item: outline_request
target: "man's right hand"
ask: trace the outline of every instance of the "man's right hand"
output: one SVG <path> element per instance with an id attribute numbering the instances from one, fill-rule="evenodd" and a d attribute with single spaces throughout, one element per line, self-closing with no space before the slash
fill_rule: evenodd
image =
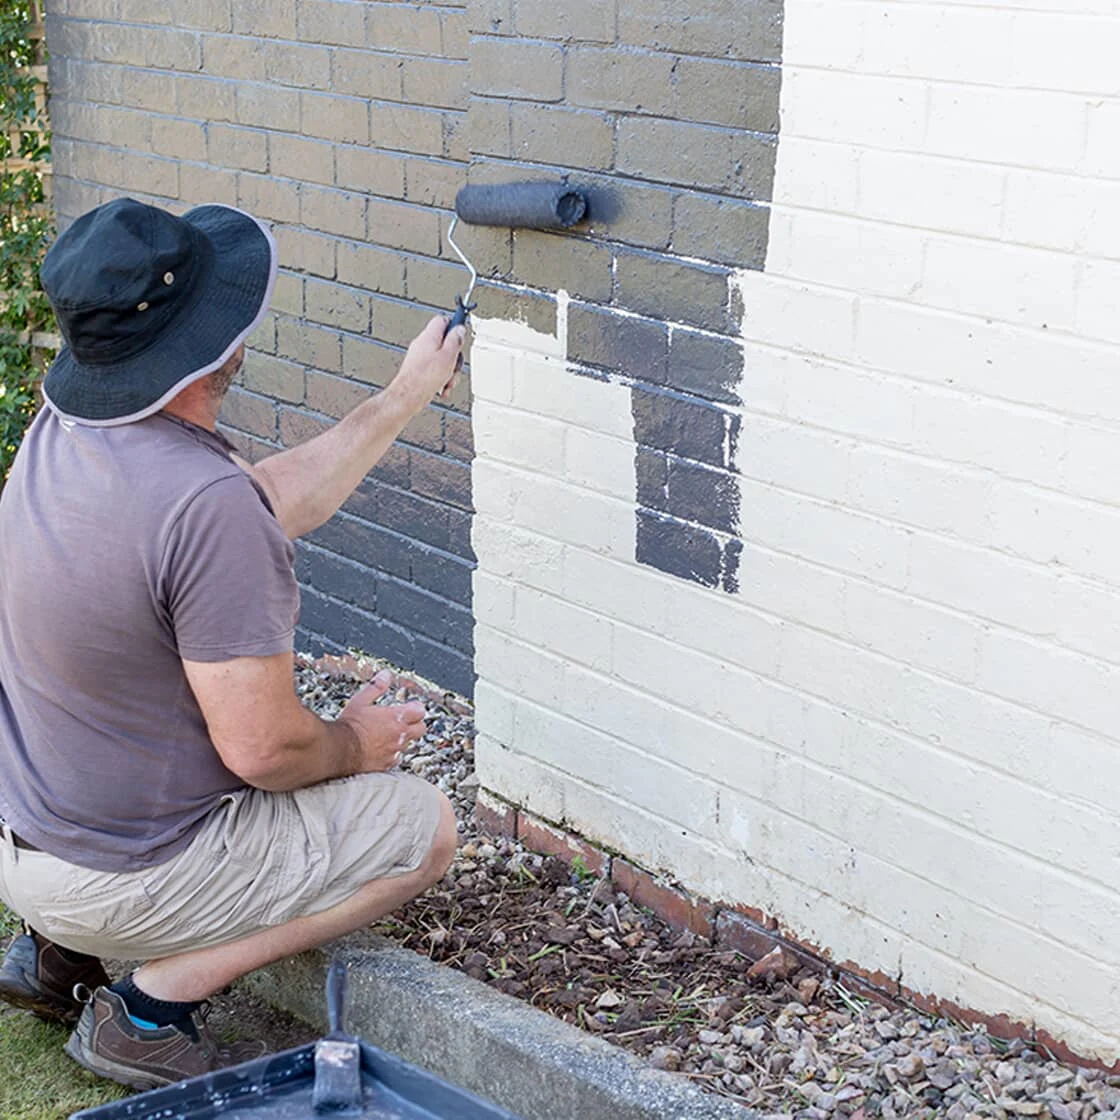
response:
<path id="1" fill-rule="evenodd" d="M 466 326 L 459 326 L 447 332 L 448 320 L 441 315 L 431 320 L 420 334 L 411 342 L 397 374 L 386 391 L 399 392 L 411 411 L 416 412 L 425 407 L 437 394 L 447 396 L 457 379 L 462 347 L 466 336 Z"/>
<path id="2" fill-rule="evenodd" d="M 418 700 L 403 704 L 383 705 L 377 704 L 392 685 L 392 674 L 384 669 L 371 682 L 352 697 L 338 718 L 339 722 L 347 724 L 359 738 L 363 762 L 362 770 L 368 772 L 387 771 L 398 763 L 402 752 L 409 743 L 424 736 L 426 729 L 424 704 Z"/>

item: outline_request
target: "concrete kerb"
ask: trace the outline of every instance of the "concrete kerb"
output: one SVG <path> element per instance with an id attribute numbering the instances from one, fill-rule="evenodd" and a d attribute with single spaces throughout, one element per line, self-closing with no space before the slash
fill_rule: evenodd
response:
<path id="1" fill-rule="evenodd" d="M 245 981 L 251 990 L 272 1004 L 326 1032 L 325 978 L 330 961 L 338 956 L 346 964 L 349 976 L 346 1030 L 530 1120 L 758 1120 L 758 1114 L 725 1099 L 705 1094 L 684 1080 L 653 1069 L 626 1052 L 465 975 L 379 938 L 373 942 L 351 938 L 259 971 Z"/>

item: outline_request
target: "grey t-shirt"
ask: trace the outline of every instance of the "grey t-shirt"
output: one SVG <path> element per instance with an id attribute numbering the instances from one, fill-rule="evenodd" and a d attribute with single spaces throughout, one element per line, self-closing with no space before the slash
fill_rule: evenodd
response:
<path id="1" fill-rule="evenodd" d="M 184 848 L 223 794 L 245 787 L 224 765 L 212 744 L 181 660 L 219 661 L 241 656 L 268 656 L 291 649 L 298 604 L 291 545 L 255 484 L 229 458 L 230 444 L 212 432 L 161 414 L 130 424 L 105 429 L 65 423 L 45 407 L 28 430 L 0 499 L 0 814 L 21 838 L 67 861 L 98 870 L 136 870 L 164 862 Z"/>

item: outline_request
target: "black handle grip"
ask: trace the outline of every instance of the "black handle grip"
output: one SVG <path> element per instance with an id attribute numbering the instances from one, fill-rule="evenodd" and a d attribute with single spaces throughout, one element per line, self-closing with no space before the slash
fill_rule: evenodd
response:
<path id="1" fill-rule="evenodd" d="M 456 308 L 452 316 L 445 329 L 444 338 L 454 328 L 465 324 L 470 312 L 478 305 L 474 303 L 465 305 L 461 296 L 456 296 Z"/>
<path id="2" fill-rule="evenodd" d="M 341 961 L 336 959 L 332 963 L 328 971 L 327 984 L 327 998 L 330 1029 L 332 1034 L 344 1032 L 345 1002 L 346 997 L 347 977 L 346 967 Z"/>

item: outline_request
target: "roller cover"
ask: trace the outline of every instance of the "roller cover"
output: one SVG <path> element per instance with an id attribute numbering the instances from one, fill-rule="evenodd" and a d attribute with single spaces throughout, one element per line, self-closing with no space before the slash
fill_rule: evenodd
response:
<path id="1" fill-rule="evenodd" d="M 561 229 L 571 227 L 586 215 L 587 201 L 584 194 L 562 182 L 543 182 L 536 181 L 506 184 L 464 186 L 456 196 L 455 209 L 459 218 L 468 224 L 543 229 Z"/>

